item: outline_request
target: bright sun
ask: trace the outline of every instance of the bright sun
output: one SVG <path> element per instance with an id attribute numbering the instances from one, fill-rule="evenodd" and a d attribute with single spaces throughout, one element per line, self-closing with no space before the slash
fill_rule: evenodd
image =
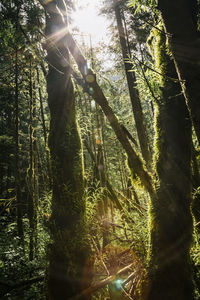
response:
<path id="1" fill-rule="evenodd" d="M 77 1 L 76 7 L 76 11 L 72 14 L 74 27 L 77 27 L 82 34 L 85 35 L 91 35 L 92 40 L 94 44 L 95 44 L 101 41 L 105 41 L 106 40 L 108 23 L 105 17 L 101 16 L 98 15 L 98 0 L 94 0 L 90 1 L 86 0 L 84 1 Z"/>

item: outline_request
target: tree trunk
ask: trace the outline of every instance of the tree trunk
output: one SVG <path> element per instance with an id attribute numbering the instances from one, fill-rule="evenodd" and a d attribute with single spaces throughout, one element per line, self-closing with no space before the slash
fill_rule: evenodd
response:
<path id="1" fill-rule="evenodd" d="M 198 163 L 196 155 L 197 155 L 194 145 L 192 145 L 192 171 L 193 169 L 192 175 L 192 179 L 193 189 L 195 192 L 193 193 L 193 197 L 192 210 L 195 220 L 195 221 L 197 225 L 200 221 L 200 189 L 199 191 L 200 183 L 200 175 L 199 170 Z M 200 234 L 200 224 L 195 227 L 197 233 Z"/>
<path id="2" fill-rule="evenodd" d="M 15 191 L 16 195 L 17 211 L 17 224 L 18 234 L 22 241 L 23 243 L 24 235 L 23 229 L 22 212 L 21 193 L 20 181 L 19 162 L 19 101 L 18 76 L 18 49 L 16 49 L 15 56 Z"/>
<path id="3" fill-rule="evenodd" d="M 16 195 L 17 211 L 17 228 L 19 237 L 21 238 L 22 244 L 24 244 L 24 234 L 22 217 L 23 213 L 22 213 L 21 192 L 20 182 L 19 161 L 19 88 L 18 79 L 19 75 L 18 64 L 18 49 L 16 45 L 15 54 L 15 191 Z M 20 7 L 18 0 L 16 4 L 17 5 L 16 24 L 16 31 L 18 31 L 19 22 L 18 24 L 18 22 Z"/>
<path id="4" fill-rule="evenodd" d="M 39 87 L 38 88 L 38 89 L 40 104 L 41 117 L 42 121 L 43 135 L 44 136 L 45 148 L 47 144 L 47 133 L 45 121 L 44 112 L 43 103 L 42 94 L 40 86 L 40 77 L 39 70 L 38 68 L 36 69 L 37 73 L 37 83 Z"/>
<path id="5" fill-rule="evenodd" d="M 37 223 L 36 219 L 37 219 L 36 213 L 35 192 L 34 179 L 35 175 L 34 154 L 35 156 L 34 149 L 35 138 L 34 135 L 34 118 L 35 110 L 34 103 L 35 101 L 33 95 L 33 76 L 32 63 L 32 59 L 30 56 L 30 66 L 29 73 L 30 71 L 29 82 L 29 93 L 30 97 L 29 112 L 29 116 L 30 120 L 29 125 L 29 160 L 28 179 L 29 199 L 28 208 L 28 212 L 30 228 L 30 234 L 29 255 L 29 260 L 33 260 L 35 255 L 36 237 L 36 229 Z"/>
<path id="6" fill-rule="evenodd" d="M 151 283 L 149 293 L 147 297 L 148 300 L 193 300 L 193 288 L 191 276 L 191 270 L 189 250 L 192 239 L 192 218 L 190 210 L 191 200 L 191 126 L 188 112 L 183 95 L 180 94 L 181 88 L 178 83 L 164 77 L 158 78 L 160 85 L 160 100 L 157 104 L 156 125 L 156 139 L 155 143 L 156 149 L 156 170 L 158 179 L 157 184 L 157 193 L 156 197 L 152 197 L 150 208 L 150 238 L 149 261 L 149 274 Z M 154 31 L 152 47 L 156 56 L 154 56 L 156 66 L 160 73 L 175 78 L 176 73 L 173 62 L 167 54 L 167 50 L 165 36 L 158 31 Z"/>
<path id="7" fill-rule="evenodd" d="M 48 52 L 49 71 L 47 78 L 48 101 L 51 117 L 50 124 L 49 145 L 51 158 L 53 181 L 52 213 L 50 223 L 51 234 L 53 242 L 50 246 L 49 253 L 49 258 L 50 262 L 48 272 L 48 296 L 50 300 L 64 299 L 68 299 L 81 292 L 82 288 L 89 286 L 91 273 L 84 274 L 84 270 L 88 261 L 90 250 L 89 242 L 87 236 L 85 217 L 85 204 L 83 194 L 83 173 L 82 146 L 76 121 L 74 90 L 71 78 L 70 69 L 68 65 L 63 64 L 63 58 L 69 62 L 69 56 L 68 51 L 64 45 L 62 40 L 56 42 L 56 33 L 63 29 L 64 24 L 61 22 L 62 18 L 56 6 L 53 4 L 53 10 L 51 10 L 51 3 L 46 6 L 48 14 L 46 30 L 49 33 L 50 37 L 47 41 L 49 47 Z"/>
<path id="8" fill-rule="evenodd" d="M 109 228 L 108 223 L 109 219 L 108 208 L 108 195 L 106 187 L 106 182 L 105 163 L 105 159 L 103 145 L 102 131 L 102 127 L 100 121 L 100 110 L 99 106 L 96 105 L 96 126 L 97 130 L 98 138 L 96 141 L 97 145 L 97 159 L 96 157 L 98 171 L 98 175 L 101 187 L 105 188 L 104 189 L 104 190 L 101 201 L 102 201 L 101 206 L 102 204 L 102 214 L 103 220 L 102 224 L 103 244 L 103 249 L 109 242 Z"/>
<path id="9" fill-rule="evenodd" d="M 200 95 L 200 87 L 199 83 L 200 79 L 200 69 L 199 65 L 200 57 L 200 52 L 199 33 L 197 30 L 197 23 L 198 5 L 196 0 L 179 0 L 175 1 L 161 0 L 157 0 L 159 9 L 161 13 L 165 29 L 168 35 L 177 72 L 180 80 L 182 80 L 182 88 L 190 114 L 198 140 L 200 146 L 200 107 L 199 103 Z"/>
<path id="10" fill-rule="evenodd" d="M 47 133 L 45 120 L 44 113 L 43 103 L 42 94 L 40 86 L 40 77 L 39 70 L 37 67 L 37 80 L 39 88 L 38 88 L 40 104 L 40 109 L 42 122 L 43 132 L 45 148 L 45 152 L 47 164 L 48 179 L 49 183 L 49 188 L 53 187 L 52 186 L 51 179 L 52 176 L 51 173 L 50 162 L 49 155 L 49 151 L 47 149 Z"/>
<path id="11" fill-rule="evenodd" d="M 136 84 L 136 76 L 134 71 L 130 72 L 131 68 L 133 67 L 131 63 L 127 62 L 127 61 L 130 57 L 125 36 L 125 32 L 122 21 L 120 7 L 118 3 L 114 3 L 114 7 L 117 24 L 118 31 L 123 58 L 125 71 L 128 85 L 129 93 L 133 111 L 137 133 L 142 154 L 143 157 L 146 162 L 147 166 L 150 167 L 151 163 L 151 154 L 150 152 L 148 138 L 146 130 L 144 117 L 139 96 L 138 90 Z M 116 0 L 113 1 L 116 2 Z"/>

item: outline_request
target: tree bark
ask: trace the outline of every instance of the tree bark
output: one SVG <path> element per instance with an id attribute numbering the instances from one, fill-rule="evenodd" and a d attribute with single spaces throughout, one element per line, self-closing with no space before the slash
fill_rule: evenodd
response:
<path id="1" fill-rule="evenodd" d="M 159 9 L 161 13 L 166 32 L 168 34 L 174 61 L 179 79 L 182 81 L 182 88 L 190 114 L 194 127 L 199 144 L 200 146 L 200 107 L 199 103 L 200 95 L 200 69 L 199 65 L 200 59 L 200 52 L 199 33 L 197 30 L 197 23 L 198 5 L 196 0 L 189 1 L 185 0 L 170 1 L 164 0 L 157 0 Z"/>
<path id="2" fill-rule="evenodd" d="M 190 210 L 191 200 L 191 125 L 188 110 L 183 95 L 180 94 L 181 88 L 179 83 L 163 77 L 158 78 L 160 86 L 160 100 L 157 104 L 156 125 L 156 142 L 155 140 L 156 151 L 155 155 L 156 161 L 156 171 L 158 180 L 157 185 L 157 196 L 152 198 L 150 208 L 150 238 L 149 261 L 149 275 L 151 283 L 149 293 L 147 297 L 148 300 L 193 300 L 193 288 L 191 274 L 190 254 L 189 252 L 192 239 L 192 218 Z M 154 56 L 157 69 L 164 75 L 175 78 L 176 72 L 173 62 L 167 54 L 166 40 L 163 34 L 154 30 L 154 41 L 152 47 L 156 56 Z"/>
<path id="3" fill-rule="evenodd" d="M 197 155 L 194 145 L 192 145 L 192 181 L 193 189 L 195 192 L 193 193 L 193 197 L 192 210 L 196 223 L 197 224 L 200 222 L 200 189 L 199 191 L 200 183 L 200 175 L 199 170 L 198 163 L 196 155 Z M 200 224 L 195 226 L 196 231 L 199 235 L 200 233 Z"/>
<path id="4" fill-rule="evenodd" d="M 87 236 L 85 217 L 85 203 L 83 195 L 83 175 L 82 146 L 76 121 L 75 102 L 74 91 L 71 76 L 71 69 L 68 64 L 63 63 L 63 56 L 69 63 L 69 53 L 62 40 L 56 40 L 60 32 L 65 26 L 60 12 L 55 4 L 51 3 L 45 7 L 48 14 L 46 32 L 50 35 L 47 43 L 49 42 L 48 54 L 49 70 L 47 78 L 48 101 L 51 117 L 50 124 L 49 145 L 51 157 L 53 180 L 52 215 L 50 221 L 51 236 L 53 241 L 49 248 L 49 258 L 50 262 L 48 272 L 47 284 L 48 286 L 48 296 L 50 300 L 64 299 L 68 299 L 81 292 L 82 289 L 87 287 L 90 283 L 91 275 L 87 270 L 86 265 L 89 261 L 90 249 L 89 242 Z"/>

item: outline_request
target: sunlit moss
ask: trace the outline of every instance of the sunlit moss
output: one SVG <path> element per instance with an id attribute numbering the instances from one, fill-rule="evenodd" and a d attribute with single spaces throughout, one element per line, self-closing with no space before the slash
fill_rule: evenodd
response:
<path id="1" fill-rule="evenodd" d="M 168 45 L 166 41 L 166 36 L 161 25 L 159 25 L 159 30 L 153 29 L 149 41 L 149 45 L 155 64 L 156 70 L 159 74 L 156 75 L 159 81 L 159 101 L 155 104 L 156 108 L 155 117 L 155 152 L 154 159 L 156 183 L 156 193 L 151 196 L 151 202 L 149 208 L 149 223 L 150 237 L 148 257 L 149 263 L 149 272 L 151 280 L 151 285 L 148 297 L 148 300 L 161 299 L 192 299 L 192 290 L 191 269 L 189 255 L 189 251 L 192 239 L 192 218 L 190 210 L 191 190 L 190 170 L 191 148 L 191 126 L 185 100 L 181 92 L 180 84 L 171 78 L 177 78 L 175 67 L 171 58 Z M 182 287 L 187 285 L 187 291 Z"/>
<path id="2" fill-rule="evenodd" d="M 164 32 L 164 28 L 161 21 L 155 26 L 159 29 L 153 28 L 152 28 L 151 32 L 147 41 L 148 48 L 151 54 L 154 61 L 154 65 L 158 73 L 156 74 L 158 81 L 159 79 L 160 86 L 164 86 L 166 81 L 167 71 L 167 66 L 169 62 L 169 55 L 171 55 L 171 53 L 169 49 L 169 46 L 166 40 L 166 36 Z"/>

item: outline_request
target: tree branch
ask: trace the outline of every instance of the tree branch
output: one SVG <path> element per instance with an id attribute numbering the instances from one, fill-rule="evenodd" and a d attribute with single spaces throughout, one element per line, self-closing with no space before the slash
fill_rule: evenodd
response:
<path id="1" fill-rule="evenodd" d="M 102 288 L 112 282 L 118 276 L 128 271 L 133 265 L 133 263 L 132 263 L 118 271 L 116 274 L 110 276 L 94 285 L 95 286 L 90 286 L 90 287 L 84 290 L 78 295 L 72 298 L 69 299 L 71 300 L 76 300 L 83 299 L 83 298 L 88 296 L 99 289 Z"/>
<path id="2" fill-rule="evenodd" d="M 52 2 L 45 5 L 45 8 L 49 14 L 55 14 L 56 12 L 56 17 L 59 18 L 59 23 L 61 27 L 60 31 L 60 36 L 62 36 L 59 41 L 60 42 L 62 41 L 64 45 L 68 48 L 72 55 L 78 67 L 80 72 L 87 83 L 90 93 L 95 101 L 99 104 L 107 118 L 117 137 L 119 141 L 122 145 L 127 154 L 128 158 L 129 166 L 134 177 L 138 177 L 143 185 L 151 195 L 154 193 L 154 189 L 152 177 L 148 172 L 140 155 L 136 153 L 129 141 L 127 135 L 125 135 L 120 123 L 109 104 L 102 90 L 96 80 L 96 74 L 94 74 L 92 70 L 87 68 L 87 62 L 69 31 L 66 27 L 65 21 L 63 16 L 57 6 Z M 56 44 L 56 34 L 50 35 L 50 41 L 54 41 Z"/>

